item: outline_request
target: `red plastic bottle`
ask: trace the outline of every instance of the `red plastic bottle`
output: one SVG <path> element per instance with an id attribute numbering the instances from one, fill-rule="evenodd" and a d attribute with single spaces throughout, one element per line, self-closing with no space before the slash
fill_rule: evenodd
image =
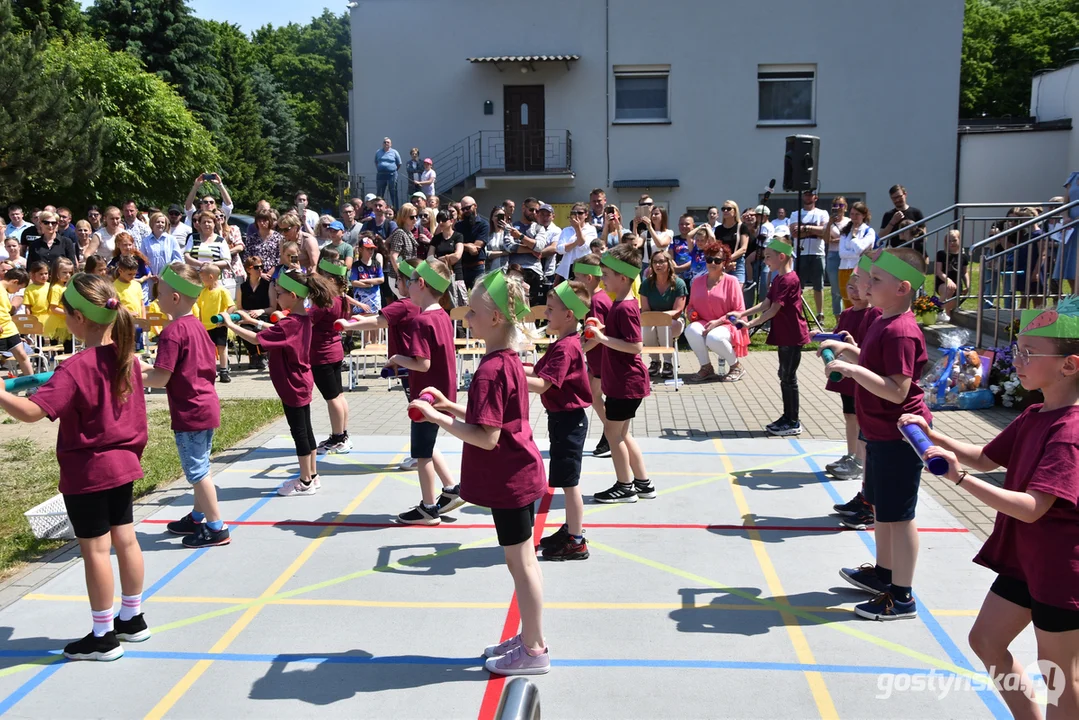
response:
<path id="1" fill-rule="evenodd" d="M 415 422 L 420 422 L 424 421 L 424 414 L 417 408 L 409 408 L 408 413 L 410 419 Z M 419 400 L 434 404 L 435 398 L 431 393 L 422 393 L 417 400 Z"/>

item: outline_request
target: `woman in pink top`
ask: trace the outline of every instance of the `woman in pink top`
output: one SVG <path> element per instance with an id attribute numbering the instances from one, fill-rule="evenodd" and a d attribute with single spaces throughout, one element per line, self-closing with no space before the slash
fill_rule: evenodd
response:
<path id="1" fill-rule="evenodd" d="M 703 249 L 708 273 L 695 278 L 691 284 L 688 308 L 690 324 L 685 331 L 686 338 L 701 364 L 700 372 L 689 378 L 690 382 L 704 382 L 716 379 L 728 382 L 736 382 L 742 378 L 744 371 L 738 359 L 748 354 L 749 336 L 747 329 L 733 327 L 727 319 L 728 314 L 745 311 L 742 289 L 736 277 L 725 272 L 731 251 L 725 244 L 717 242 Z M 721 362 L 727 365 L 728 373 L 718 377 L 709 359 L 709 351 L 715 352 Z"/>

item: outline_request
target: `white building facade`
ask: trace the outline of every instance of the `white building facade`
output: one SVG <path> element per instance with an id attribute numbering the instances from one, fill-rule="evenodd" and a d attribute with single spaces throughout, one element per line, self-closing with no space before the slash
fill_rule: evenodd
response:
<path id="1" fill-rule="evenodd" d="M 610 201 L 631 208 L 645 191 L 675 214 L 733 200 L 744 208 L 756 202 L 772 177 L 778 181 L 771 205 L 795 206 L 796 197 L 781 192 L 785 135 L 806 134 L 820 136 L 819 183 L 821 195 L 865 199 L 877 217 L 891 206 L 887 189 L 896 182 L 907 187 L 911 203 L 928 213 L 954 202 L 956 189 L 956 129 L 963 16 L 963 0 L 822 0 L 812 3 L 789 0 L 672 0 L 659 4 L 637 0 L 453 0 L 359 0 L 351 9 L 355 98 L 350 123 L 351 171 L 374 191 L 374 154 L 387 135 L 407 162 L 409 147 L 435 160 L 439 193 L 474 195 L 483 213 L 503 199 L 533 195 L 553 204 L 585 200 L 593 187 L 605 188 Z"/>

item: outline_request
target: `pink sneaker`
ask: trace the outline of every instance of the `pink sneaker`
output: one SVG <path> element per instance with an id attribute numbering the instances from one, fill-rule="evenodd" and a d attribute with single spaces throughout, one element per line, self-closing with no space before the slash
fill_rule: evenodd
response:
<path id="1" fill-rule="evenodd" d="M 488 658 L 498 657 L 506 654 L 516 647 L 521 646 L 521 636 L 518 634 L 499 644 L 487 646 L 484 651 L 484 656 Z"/>
<path id="2" fill-rule="evenodd" d="M 550 669 L 550 661 L 549 652 L 546 648 L 543 653 L 537 656 L 533 656 L 527 652 L 523 645 L 518 645 L 508 653 L 499 657 L 493 657 L 488 659 L 485 664 L 486 670 L 492 674 L 508 676 L 523 675 L 539 675 L 548 673 Z"/>
<path id="3" fill-rule="evenodd" d="M 278 489 L 277 494 L 284 497 L 297 496 L 307 496 L 316 494 L 318 487 L 317 480 L 306 486 L 303 485 L 297 477 L 289 480 Z"/>

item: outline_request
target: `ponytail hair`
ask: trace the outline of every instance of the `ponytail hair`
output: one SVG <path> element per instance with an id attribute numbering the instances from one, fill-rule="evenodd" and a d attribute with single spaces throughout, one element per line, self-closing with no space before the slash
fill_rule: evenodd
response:
<path id="1" fill-rule="evenodd" d="M 332 307 L 339 294 L 336 287 L 327 279 L 321 275 L 307 275 L 297 271 L 288 271 L 284 273 L 291 279 L 305 286 L 309 290 L 308 297 L 315 306 L 325 309 Z"/>
<path id="2" fill-rule="evenodd" d="M 325 278 L 335 286 L 339 295 L 346 295 L 350 286 L 346 279 L 347 275 L 337 275 L 330 273 L 317 266 L 317 274 Z M 345 264 L 340 259 L 339 252 L 328 246 L 321 251 L 319 263 L 325 261 L 333 265 L 344 268 Z"/>
<path id="3" fill-rule="evenodd" d="M 115 318 L 111 325 L 111 338 L 117 352 L 117 367 L 111 382 L 112 391 L 121 403 L 126 402 L 133 391 L 132 375 L 134 363 L 135 343 L 135 326 L 132 314 L 120 304 L 118 296 L 112 284 L 100 276 L 81 273 L 72 277 L 70 282 L 82 297 L 93 304 L 116 312 Z M 62 305 L 68 314 L 73 314 L 77 311 L 71 306 L 65 297 L 61 296 Z M 86 322 L 93 322 L 89 318 L 85 318 Z"/>
<path id="4" fill-rule="evenodd" d="M 495 308 L 496 312 L 504 318 L 504 325 L 508 330 L 509 345 L 517 350 L 524 345 L 526 341 L 534 341 L 544 337 L 544 332 L 532 330 L 525 325 L 527 313 L 523 316 L 515 319 L 507 316 L 504 310 L 498 306 L 488 292 L 483 280 L 486 275 L 476 280 L 473 292 L 479 289 L 485 299 Z M 529 288 L 522 279 L 507 273 L 505 278 L 508 303 L 511 308 L 520 307 L 529 308 Z M 502 271 L 492 271 L 496 273 Z"/>

